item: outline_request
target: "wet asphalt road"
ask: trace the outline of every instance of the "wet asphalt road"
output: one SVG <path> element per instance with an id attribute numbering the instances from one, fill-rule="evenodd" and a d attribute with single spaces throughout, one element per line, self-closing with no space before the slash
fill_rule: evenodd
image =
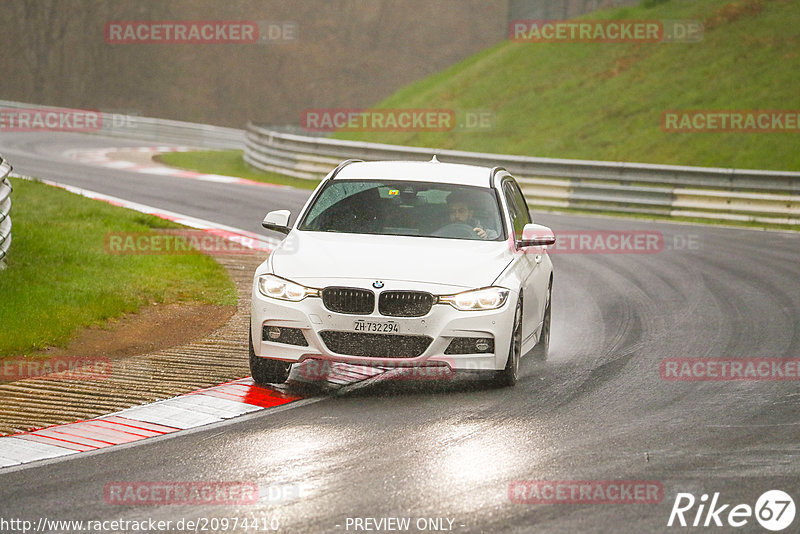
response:
<path id="1" fill-rule="evenodd" d="M 767 532 L 751 516 L 744 527 L 672 528 L 666 526 L 677 493 L 720 494 L 719 503 L 754 505 L 764 490 L 782 489 L 800 503 L 800 381 L 671 382 L 661 379 L 659 368 L 664 358 L 800 358 L 800 235 L 607 218 L 534 213 L 536 220 L 557 230 L 650 230 L 664 234 L 664 251 L 646 254 L 554 254 L 555 277 L 551 355 L 547 362 L 527 361 L 522 379 L 514 389 L 493 389 L 467 376 L 444 382 L 429 381 L 358 384 L 332 394 L 309 391 L 314 400 L 136 444 L 0 472 L 0 518 L 171 520 L 204 518 L 275 519 L 281 532 L 354 532 L 354 518 L 407 517 L 416 532 L 419 518 L 439 518 L 455 532 Z M 96 136 L 57 134 L 2 134 L 0 151 L 18 171 L 252 231 L 260 231 L 260 220 L 270 209 L 289 208 L 296 214 L 309 191 L 222 184 L 90 167 L 59 155 L 66 149 L 148 144 Z M 301 489 L 301 496 L 234 506 L 119 506 L 104 503 L 104 484 L 116 481 L 243 481 Z M 511 502 L 508 486 L 516 481 L 635 480 L 660 482 L 664 497 L 657 504 L 536 504 Z M 785 532 L 798 532 L 800 517 Z M 685 517 L 693 522 L 697 505 Z"/>

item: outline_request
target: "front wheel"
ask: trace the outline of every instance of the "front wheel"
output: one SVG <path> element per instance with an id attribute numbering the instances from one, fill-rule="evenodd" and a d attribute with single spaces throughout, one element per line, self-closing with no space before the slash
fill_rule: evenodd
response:
<path id="1" fill-rule="evenodd" d="M 511 339 L 506 366 L 502 371 L 497 372 L 494 382 L 497 386 L 504 387 L 514 386 L 519 378 L 519 372 L 522 342 L 522 298 L 521 294 L 516 307 Z"/>
<path id="2" fill-rule="evenodd" d="M 276 384 L 285 382 L 288 378 L 291 366 L 291 364 L 282 361 L 263 358 L 259 357 L 255 354 L 252 339 L 252 330 L 249 335 L 249 364 L 252 377 L 255 383 L 262 386 L 270 384 Z"/>

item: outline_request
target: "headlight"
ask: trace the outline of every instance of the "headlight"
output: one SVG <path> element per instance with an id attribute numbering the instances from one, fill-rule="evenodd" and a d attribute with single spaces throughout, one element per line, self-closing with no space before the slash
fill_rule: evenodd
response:
<path id="1" fill-rule="evenodd" d="M 259 277 L 258 285 L 260 293 L 268 297 L 282 300 L 295 301 L 300 301 L 309 296 L 319 296 L 319 291 L 313 288 L 309 288 L 296 283 L 271 274 L 266 274 Z"/>
<path id="2" fill-rule="evenodd" d="M 452 295 L 438 296 L 438 302 L 448 304 L 461 311 L 467 311 L 490 310 L 499 308 L 503 306 L 508 298 L 509 290 L 501 287 L 489 287 L 487 288 L 472 290 Z"/>

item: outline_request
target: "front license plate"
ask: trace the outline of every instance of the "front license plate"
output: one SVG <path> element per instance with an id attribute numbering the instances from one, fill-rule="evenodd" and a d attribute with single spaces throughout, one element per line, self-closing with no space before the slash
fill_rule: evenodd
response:
<path id="1" fill-rule="evenodd" d="M 355 321 L 354 326 L 354 330 L 358 332 L 392 333 L 396 333 L 400 331 L 397 323 L 393 321 L 372 321 L 360 319 Z"/>

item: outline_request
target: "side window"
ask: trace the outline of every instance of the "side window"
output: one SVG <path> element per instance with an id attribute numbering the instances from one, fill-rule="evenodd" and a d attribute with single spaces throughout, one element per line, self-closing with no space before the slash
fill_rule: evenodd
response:
<path id="1" fill-rule="evenodd" d="M 510 180 L 503 183 L 503 188 L 504 194 L 511 218 L 516 239 L 522 238 L 522 232 L 525 225 L 531 222 L 530 216 L 527 209 L 527 205 L 523 196 L 517 185 Z"/>
<path id="2" fill-rule="evenodd" d="M 513 184 L 513 188 L 515 192 L 515 197 L 517 201 L 518 207 L 521 213 L 524 220 L 524 224 L 529 224 L 533 222 L 531 218 L 527 203 L 521 190 L 518 184 L 515 181 Z"/>

